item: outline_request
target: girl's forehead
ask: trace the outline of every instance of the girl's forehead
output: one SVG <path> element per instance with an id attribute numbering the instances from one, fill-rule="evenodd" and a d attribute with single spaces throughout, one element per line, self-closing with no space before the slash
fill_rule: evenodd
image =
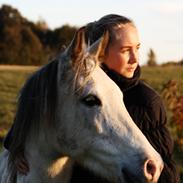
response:
<path id="1" fill-rule="evenodd" d="M 116 28 L 113 30 L 112 34 L 113 34 L 111 38 L 111 43 L 114 44 L 121 42 L 119 43 L 126 45 L 131 44 L 129 45 L 134 44 L 139 44 L 140 40 L 139 42 L 139 37 L 138 32 L 136 27 L 130 24 L 126 24 L 121 26 L 120 25 Z"/>
<path id="2" fill-rule="evenodd" d="M 127 35 L 132 33 L 138 35 L 138 32 L 136 27 L 132 24 L 128 23 L 129 24 L 120 24 L 113 28 L 112 30 L 112 34 L 114 34 L 114 37 L 120 36 Z"/>

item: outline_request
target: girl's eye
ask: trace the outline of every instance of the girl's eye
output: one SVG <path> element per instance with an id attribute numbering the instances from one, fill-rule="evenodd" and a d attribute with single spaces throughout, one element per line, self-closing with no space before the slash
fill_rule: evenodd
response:
<path id="1" fill-rule="evenodd" d="M 129 53 L 131 51 L 129 49 L 125 49 L 120 52 L 124 53 Z"/>
<path id="2" fill-rule="evenodd" d="M 122 54 L 129 54 L 131 51 L 131 49 L 129 48 L 123 48 L 121 51 Z"/>
<path id="3" fill-rule="evenodd" d="M 102 104 L 100 100 L 97 96 L 93 95 L 89 95 L 81 99 L 81 102 L 85 105 L 89 107 L 99 106 L 103 105 Z"/>
<path id="4" fill-rule="evenodd" d="M 139 50 L 140 48 L 140 46 L 139 46 L 135 49 Z"/>

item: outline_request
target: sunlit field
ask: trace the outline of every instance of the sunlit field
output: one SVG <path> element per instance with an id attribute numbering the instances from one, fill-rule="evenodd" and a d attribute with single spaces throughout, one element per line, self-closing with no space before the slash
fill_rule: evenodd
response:
<path id="1" fill-rule="evenodd" d="M 13 120 L 16 109 L 17 100 L 19 92 L 25 81 L 33 72 L 39 68 L 40 67 L 28 66 L 0 66 L 0 151 L 1 151 L 3 139 L 11 125 Z M 158 66 L 156 67 L 142 67 L 141 76 L 142 80 L 146 81 L 152 87 L 153 87 L 160 95 L 163 88 L 164 84 L 173 79 L 174 80 L 178 83 L 178 91 L 180 95 L 183 95 L 183 67 L 179 66 L 172 66 L 162 67 Z M 174 155 L 179 166 L 180 171 L 182 172 L 181 174 L 183 177 L 183 151 L 180 147 L 176 145 L 175 151 Z M 183 179 L 181 182 L 183 183 Z"/>

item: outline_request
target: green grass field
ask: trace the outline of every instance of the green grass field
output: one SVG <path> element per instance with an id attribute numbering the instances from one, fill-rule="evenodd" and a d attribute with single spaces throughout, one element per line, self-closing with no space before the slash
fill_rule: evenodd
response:
<path id="1" fill-rule="evenodd" d="M 162 67 L 158 66 L 160 67 L 143 67 L 142 70 L 141 78 L 145 81 L 157 91 L 160 93 L 162 89 L 163 85 L 164 84 L 168 82 L 170 80 L 175 80 L 178 84 L 178 89 L 181 95 L 183 95 L 183 66 L 172 66 Z"/>
<path id="2" fill-rule="evenodd" d="M 3 138 L 6 134 L 12 123 L 14 115 L 16 110 L 16 106 L 18 94 L 25 81 L 29 76 L 29 75 L 37 69 L 39 69 L 37 67 L 13 66 L 0 66 L 0 151 L 1 149 L 1 145 Z M 162 88 L 164 83 L 166 83 L 171 79 L 175 80 L 178 84 L 178 89 L 180 94 L 183 95 L 183 67 L 177 66 L 162 67 L 158 66 L 160 67 L 143 67 L 142 69 L 142 73 L 141 78 L 154 88 L 154 89 L 160 93 L 161 93 Z M 179 168 L 181 172 L 182 180 L 183 178 L 183 152 L 181 148 L 176 146 L 175 154 L 175 158 L 179 166 Z M 181 182 L 183 183 L 183 179 Z"/>
<path id="3" fill-rule="evenodd" d="M 2 142 L 3 135 L 4 136 L 12 123 L 16 108 L 16 104 L 19 91 L 26 79 L 35 69 L 36 71 L 36 67 L 20 67 L 10 68 L 13 66 L 0 66 L 0 112 L 0 138 Z"/>

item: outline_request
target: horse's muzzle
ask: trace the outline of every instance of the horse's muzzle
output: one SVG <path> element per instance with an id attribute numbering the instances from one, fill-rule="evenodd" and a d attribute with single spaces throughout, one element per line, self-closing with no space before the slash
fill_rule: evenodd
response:
<path id="1" fill-rule="evenodd" d="M 136 183 L 157 183 L 164 166 L 163 163 L 163 162 L 160 164 L 156 164 L 156 162 L 150 159 L 149 159 L 145 161 L 142 167 L 135 171 L 130 170 L 128 167 L 122 169 L 122 173 L 125 180 L 125 182 Z"/>

